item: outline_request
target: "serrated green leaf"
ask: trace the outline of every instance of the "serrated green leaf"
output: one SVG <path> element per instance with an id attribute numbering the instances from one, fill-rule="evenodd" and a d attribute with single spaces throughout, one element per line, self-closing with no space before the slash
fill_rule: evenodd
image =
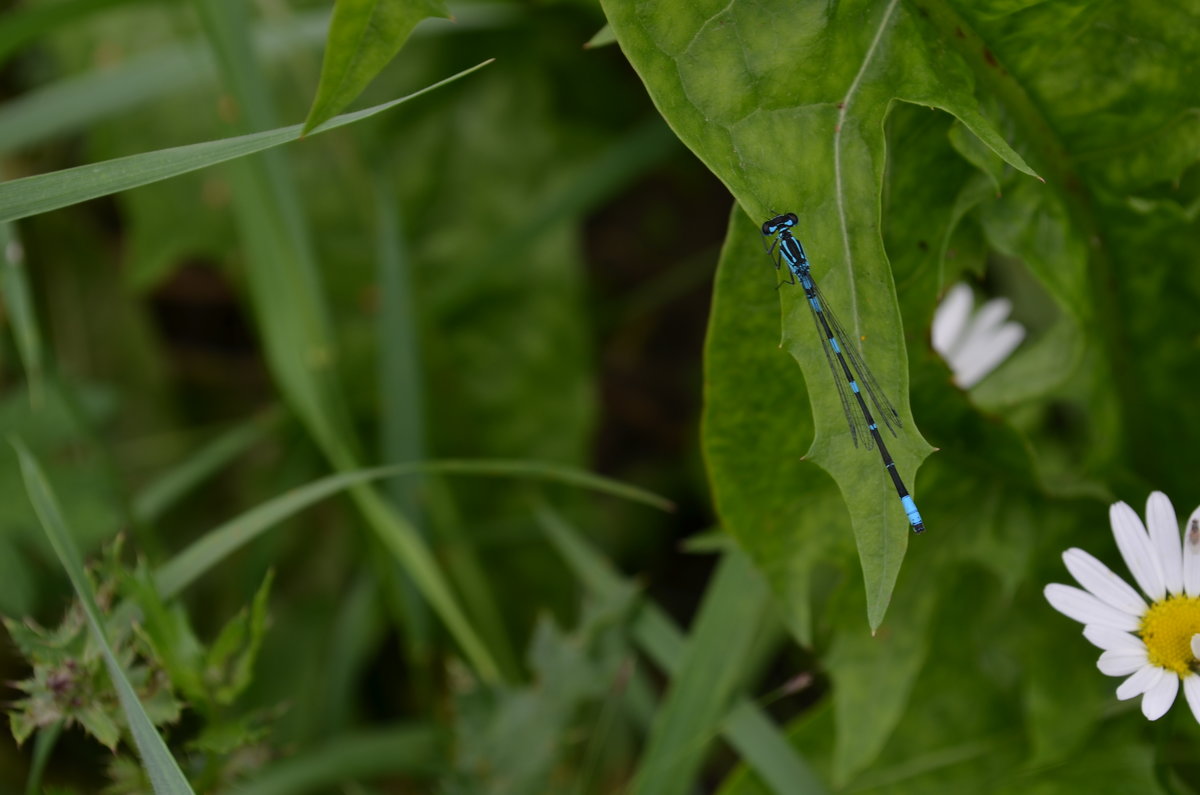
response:
<path id="1" fill-rule="evenodd" d="M 224 704 L 230 704 L 248 687 L 252 680 L 254 664 L 266 630 L 267 606 L 270 589 L 274 576 L 274 570 L 269 570 L 254 597 L 248 613 L 248 622 L 237 634 L 245 636 L 245 642 L 232 662 L 232 669 L 229 674 L 227 685 L 217 690 L 215 695 L 218 702 Z"/>
<path id="2" fill-rule="evenodd" d="M 480 793 L 543 792 L 554 790 L 552 772 L 569 747 L 563 740 L 579 729 L 579 715 L 593 712 L 597 701 L 620 697 L 621 669 L 628 656 L 626 628 L 634 612 L 636 589 L 625 585 L 612 590 L 600 601 L 587 600 L 579 620 L 579 626 L 569 633 L 559 630 L 552 620 L 543 617 L 535 626 L 526 657 L 534 680 L 526 686 L 498 689 L 484 685 L 462 688 L 456 703 L 457 767 L 459 791 Z"/>
<path id="3" fill-rule="evenodd" d="M 301 137 L 302 125 L 297 124 L 272 130 L 129 156 L 99 163 L 0 183 L 0 222 L 15 220 L 182 174 L 273 148 Z M 316 134 L 363 120 L 462 77 L 489 63 L 485 62 L 405 97 L 331 119 L 309 133 Z"/>
<path id="4" fill-rule="evenodd" d="M 989 179 L 995 194 L 1000 194 L 1004 173 L 1004 161 L 993 152 L 975 136 L 960 122 L 956 120 L 949 130 L 949 141 L 957 152 Z"/>
<path id="5" fill-rule="evenodd" d="M 201 676 L 202 646 L 193 631 L 188 617 L 179 605 L 167 605 L 143 564 L 123 577 L 122 588 L 131 598 L 143 617 L 136 631 L 142 633 L 173 684 L 186 699 L 202 710 L 207 703 L 207 693 Z"/>
<path id="6" fill-rule="evenodd" d="M 18 746 L 23 745 L 25 741 L 30 737 L 37 728 L 37 723 L 34 719 L 31 714 L 23 710 L 9 710 L 9 722 L 10 730 Z"/>
<path id="7" fill-rule="evenodd" d="M 936 30 L 898 0 L 883 5 L 866 2 L 835 5 L 779 2 L 752 6 L 714 1 L 697 4 L 605 2 L 605 12 L 626 54 L 669 124 L 733 193 L 751 221 L 734 222 L 729 244 L 751 252 L 759 245 L 751 231 L 774 213 L 796 211 L 802 220 L 795 231 L 808 253 L 816 280 L 898 411 L 906 429 L 888 445 L 912 492 L 918 466 L 932 449 L 916 430 L 908 407 L 907 359 L 895 293 L 878 225 L 885 155 L 884 123 L 895 100 L 939 108 L 955 116 L 995 153 L 1022 172 L 1033 173 L 982 114 L 974 94 L 974 75 L 959 56 L 939 45 Z M 802 291 L 782 289 L 784 344 L 803 370 L 812 397 L 816 431 L 807 457 L 832 474 L 849 506 L 866 578 L 871 626 L 880 624 L 907 544 L 907 525 L 883 468 L 849 444 L 848 431 Z M 780 44 L 779 30 L 790 31 L 785 46 Z"/>
<path id="8" fill-rule="evenodd" d="M 788 356 L 779 350 L 774 272 L 764 260 L 758 232 L 735 210 L 716 280 L 705 355 L 707 375 L 704 441 L 718 511 L 724 525 L 762 568 L 786 605 L 788 625 L 802 642 L 811 637 L 809 593 L 811 571 L 821 559 L 843 560 L 847 536 L 845 515 L 822 474 L 804 458 L 813 436 L 813 420 L 822 413 L 832 413 L 845 448 L 837 454 L 840 494 L 848 507 L 868 594 L 869 615 L 874 626 L 881 617 L 896 578 L 910 531 L 899 501 L 876 452 L 853 447 L 848 436 L 846 422 L 823 353 L 810 390 Z M 902 474 L 908 476 L 911 489 L 917 460 L 904 445 L 888 446 Z M 810 319 L 806 319 L 809 347 L 821 347 Z M 811 416 L 804 405 L 806 393 L 815 408 Z"/>
<path id="9" fill-rule="evenodd" d="M 38 464 L 21 441 L 13 439 L 29 495 L 44 529 L 80 600 L 92 636 L 99 648 L 119 698 L 140 757 L 158 795 L 193 795 L 193 791 L 145 711 L 107 639 L 103 620 L 96 604 L 93 589 L 86 575 L 73 539 L 63 522 L 57 501 Z"/>
<path id="10" fill-rule="evenodd" d="M 592 49 L 614 44 L 617 40 L 611 26 L 607 24 L 596 32 L 588 42 L 584 45 L 585 49 Z"/>
<path id="11" fill-rule="evenodd" d="M 82 709 L 76 714 L 76 718 L 85 730 L 111 751 L 116 751 L 117 744 L 120 738 L 120 729 L 107 711 L 97 706 Z"/>
<path id="12" fill-rule="evenodd" d="M 267 729 L 260 725 L 261 717 L 256 715 L 234 718 L 217 719 L 206 725 L 200 735 L 189 743 L 189 747 L 199 751 L 224 755 L 232 753 L 240 748 L 244 749 L 263 738 L 268 733 Z"/>
<path id="13" fill-rule="evenodd" d="M 442 0 L 340 0 L 334 5 L 318 89 L 303 130 L 305 135 L 349 105 L 400 49 L 416 25 L 425 18 L 451 18 Z"/>

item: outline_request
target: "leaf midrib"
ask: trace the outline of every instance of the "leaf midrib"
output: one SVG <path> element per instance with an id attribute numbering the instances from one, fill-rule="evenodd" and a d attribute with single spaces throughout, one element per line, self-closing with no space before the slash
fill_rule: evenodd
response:
<path id="1" fill-rule="evenodd" d="M 863 337 L 858 306 L 856 281 L 851 250 L 842 173 L 842 151 L 843 131 L 850 107 L 857 93 L 863 77 L 873 61 L 880 42 L 889 26 L 899 0 L 891 0 L 883 15 L 870 45 L 855 76 L 839 104 L 838 120 L 833 132 L 835 184 L 835 202 L 844 250 L 850 300 L 851 321 L 856 341 Z"/>

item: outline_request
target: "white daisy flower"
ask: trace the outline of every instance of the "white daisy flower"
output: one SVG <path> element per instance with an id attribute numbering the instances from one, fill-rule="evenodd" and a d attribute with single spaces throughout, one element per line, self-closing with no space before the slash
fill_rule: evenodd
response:
<path id="1" fill-rule="evenodd" d="M 1018 323 L 1006 320 L 1012 309 L 1011 301 L 1003 298 L 987 300 L 976 312 L 972 312 L 974 300 L 971 288 L 964 283 L 958 283 L 948 291 L 935 313 L 932 329 L 932 347 L 944 358 L 954 374 L 954 382 L 964 389 L 972 387 L 1005 360 L 1025 337 L 1025 328 Z"/>
<path id="2" fill-rule="evenodd" d="M 1200 507 L 1190 515 L 1182 540 L 1172 504 L 1162 492 L 1152 492 L 1146 503 L 1146 525 L 1124 501 L 1110 506 L 1110 522 L 1120 552 L 1144 597 L 1092 555 L 1073 547 L 1062 555 L 1068 570 L 1084 590 L 1059 583 L 1045 586 L 1044 596 L 1057 611 L 1084 624 L 1083 636 L 1103 651 L 1097 663 L 1099 670 L 1108 676 L 1127 677 L 1116 689 L 1117 699 L 1126 700 L 1142 695 L 1141 710 L 1149 720 L 1157 720 L 1171 707 L 1181 686 L 1194 716 L 1200 720 Z"/>

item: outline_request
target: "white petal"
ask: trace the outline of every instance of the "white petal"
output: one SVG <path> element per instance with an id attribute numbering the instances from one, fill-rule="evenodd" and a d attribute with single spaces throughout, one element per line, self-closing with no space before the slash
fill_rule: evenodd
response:
<path id="1" fill-rule="evenodd" d="M 1156 685 L 1162 677 L 1166 676 L 1167 672 L 1163 669 L 1153 665 L 1146 665 L 1127 679 L 1117 688 L 1116 697 L 1120 700 L 1127 700 L 1143 694 Z M 1171 677 L 1176 676 L 1172 672 Z"/>
<path id="2" fill-rule="evenodd" d="M 1012 304 L 1007 298 L 995 298 L 987 301 L 980 307 L 971 320 L 960 346 L 961 351 L 984 345 L 993 337 L 1011 312 Z"/>
<path id="3" fill-rule="evenodd" d="M 972 292 L 969 286 L 964 283 L 958 283 L 949 290 L 937 309 L 933 320 L 931 337 L 933 348 L 944 357 L 948 359 L 956 344 L 960 340 L 973 304 Z"/>
<path id="4" fill-rule="evenodd" d="M 1173 704 L 1179 689 L 1179 679 L 1177 675 L 1171 672 L 1163 672 L 1166 674 L 1146 692 L 1141 703 L 1142 711 L 1146 718 L 1153 721 L 1163 716 Z"/>
<path id="5" fill-rule="evenodd" d="M 1200 633 L 1192 636 L 1190 643 L 1190 647 L 1194 658 L 1200 659 Z"/>
<path id="6" fill-rule="evenodd" d="M 1127 676 L 1134 673 L 1149 663 L 1145 648 L 1135 650 L 1105 651 L 1100 657 L 1097 663 L 1098 669 L 1107 676 Z"/>
<path id="7" fill-rule="evenodd" d="M 1190 516 L 1183 532 L 1183 562 L 1182 566 L 1185 592 L 1187 596 L 1192 597 L 1200 596 L 1200 506 Z"/>
<path id="8" fill-rule="evenodd" d="M 1182 556 L 1178 521 L 1172 504 L 1167 496 L 1158 490 L 1148 496 L 1146 510 L 1146 520 L 1152 544 L 1157 552 L 1162 569 L 1167 590 L 1172 594 L 1183 593 Z"/>
<path id="9" fill-rule="evenodd" d="M 1120 577 L 1092 555 L 1078 548 L 1072 548 L 1063 553 L 1063 561 L 1070 572 L 1083 587 L 1102 601 L 1120 610 L 1140 617 L 1144 614 L 1148 606 L 1138 593 Z"/>
<path id="10" fill-rule="evenodd" d="M 1088 624 L 1083 631 L 1084 637 L 1094 645 L 1103 650 L 1108 651 L 1145 650 L 1145 644 L 1140 638 L 1127 632 L 1100 625 Z"/>
<path id="11" fill-rule="evenodd" d="M 1003 362 L 1016 348 L 1025 337 L 1025 328 L 1017 323 L 1011 322 L 1005 324 L 986 339 L 979 339 L 977 344 L 963 350 L 960 355 L 954 358 L 959 367 L 956 372 L 955 382 L 964 388 L 969 388 L 977 383 Z"/>
<path id="12" fill-rule="evenodd" d="M 1200 676 L 1193 674 L 1183 679 L 1183 686 L 1185 697 L 1195 719 L 1200 723 Z"/>
<path id="13" fill-rule="evenodd" d="M 1123 557 L 1132 574 L 1145 594 L 1155 601 L 1161 600 L 1165 596 L 1166 592 L 1161 565 L 1141 520 L 1133 510 L 1125 502 L 1119 502 L 1110 506 L 1110 521 L 1115 539 Z"/>
<path id="14" fill-rule="evenodd" d="M 1140 619 L 1110 606 L 1083 590 L 1070 586 L 1059 584 L 1050 584 L 1044 587 L 1044 595 L 1052 607 L 1067 616 L 1083 624 L 1097 624 L 1129 632 L 1135 631 L 1140 625 Z"/>

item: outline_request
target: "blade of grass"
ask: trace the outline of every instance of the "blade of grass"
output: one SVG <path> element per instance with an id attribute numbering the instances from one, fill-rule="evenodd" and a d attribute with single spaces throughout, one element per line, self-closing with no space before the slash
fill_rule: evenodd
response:
<path id="1" fill-rule="evenodd" d="M 377 240 L 376 245 L 377 277 L 380 293 L 378 320 L 378 356 L 380 400 L 381 451 L 384 462 L 390 464 L 423 460 L 426 455 L 424 395 L 416 303 L 412 285 L 411 264 L 401 223 L 400 211 L 394 190 L 385 176 L 379 174 L 373 182 L 375 199 Z M 419 516 L 422 480 L 414 477 L 406 481 L 389 484 L 389 494 L 402 511 L 415 518 Z"/>
<path id="2" fill-rule="evenodd" d="M 303 125 L 295 125 L 217 140 L 154 151 L 0 183 L 0 222 L 15 220 L 172 177 L 269 149 L 299 139 Z M 490 63 L 486 61 L 402 98 L 334 118 L 311 132 L 311 136 L 366 119 L 454 81 Z"/>
<path id="3" fill-rule="evenodd" d="M 583 470 L 554 463 L 513 459 L 440 459 L 422 463 L 425 472 L 465 475 L 511 477 L 530 477 L 550 480 L 639 503 L 665 511 L 672 511 L 676 508 L 672 501 L 644 489 Z"/>
<path id="4" fill-rule="evenodd" d="M 740 699 L 724 718 L 721 728 L 722 735 L 759 777 L 779 795 L 796 794 L 822 795 L 827 792 L 825 786 L 794 748 L 775 722 L 761 709 L 748 699 Z"/>
<path id="5" fill-rule="evenodd" d="M 746 698 L 737 698 L 720 726 L 720 733 L 767 784 L 780 795 L 823 795 L 827 790 L 805 761 L 794 749 L 773 721 L 753 702 Z M 543 505 L 535 511 L 539 524 L 551 542 L 586 588 L 601 597 L 622 586 L 621 578 L 603 558 L 593 549 L 557 514 Z M 634 639 L 652 661 L 673 678 L 679 673 L 684 659 L 686 643 L 683 634 L 661 608 L 647 602 L 640 610 L 633 626 Z"/>
<path id="6" fill-rule="evenodd" d="M 44 355 L 28 278 L 28 274 L 24 266 L 24 253 L 14 225 L 0 222 L 0 281 L 18 352 L 25 370 L 31 404 L 36 408 L 41 405 L 43 388 Z"/>
<path id="7" fill-rule="evenodd" d="M 376 215 L 376 269 L 380 295 L 377 340 L 379 377 L 381 457 L 384 464 L 423 460 L 426 455 L 422 371 L 419 351 L 415 301 L 412 292 L 410 261 L 405 243 L 398 204 L 389 177 L 380 170 L 373 181 Z M 432 654 L 432 625 L 428 610 L 420 599 L 411 577 L 403 573 L 399 597 L 408 620 L 404 627 L 415 678 L 429 677 Z M 428 538 L 426 514 L 421 497 L 425 484 L 424 479 L 414 477 L 404 480 L 392 480 L 387 485 L 387 495 L 424 538 Z"/>
<path id="8" fill-rule="evenodd" d="M 307 750 L 289 759 L 273 764 L 258 777 L 237 787 L 238 795 L 301 795 L 305 793 L 330 791 L 345 781 L 401 774 L 412 777 L 428 778 L 444 771 L 448 751 L 444 736 L 432 726 L 413 725 L 362 732 L 343 736 L 321 747 Z"/>
<path id="9" fill-rule="evenodd" d="M 42 782 L 46 766 L 63 728 L 62 720 L 37 732 L 28 776 L 26 782 L 25 795 L 38 795 L 42 790 Z"/>
<path id="10" fill-rule="evenodd" d="M 772 604 L 765 582 L 741 552 L 735 549 L 723 555 L 707 590 L 664 701 L 659 709 L 630 792 L 642 795 L 683 795 L 696 779 L 710 743 L 716 737 L 722 718 L 733 703 L 733 696 L 746 684 L 755 636 L 762 630 Z"/>
<path id="11" fill-rule="evenodd" d="M 297 189 L 279 152 L 267 151 L 259 157 L 232 163 L 228 171 L 232 187 L 234 215 L 247 251 L 246 276 L 268 363 L 281 391 L 336 471 L 359 469 L 357 445 L 336 371 L 336 345 L 330 328 L 318 264 Z M 368 559 L 383 584 L 395 581 L 386 552 L 405 568 L 482 680 L 496 683 L 503 677 L 495 656 L 466 614 L 436 559 L 411 523 L 369 486 L 359 484 L 350 488 L 350 496 L 365 518 L 370 531 Z M 224 83 L 239 109 L 238 119 L 245 130 L 271 127 L 274 116 L 271 95 L 248 38 L 250 12 L 241 0 L 194 0 L 220 68 Z M 396 623 L 402 627 L 406 617 L 397 614 Z"/>
<path id="12" fill-rule="evenodd" d="M 426 457 L 423 369 L 420 362 L 419 324 L 400 212 L 390 180 L 380 169 L 374 182 L 377 234 L 377 266 L 380 302 L 378 339 L 387 342 L 378 346 L 381 394 L 381 448 L 384 463 L 418 462 Z M 388 482 L 387 495 L 425 539 L 432 537 L 443 552 L 441 560 L 465 607 L 504 673 L 511 679 L 520 678 L 521 664 L 510 638 L 487 569 L 479 559 L 473 540 L 462 533 L 451 495 L 441 479 L 412 477 Z M 434 675 L 428 664 L 428 650 L 432 649 L 427 612 L 416 598 L 411 579 L 406 576 L 402 598 L 410 620 L 406 622 L 414 694 L 435 692 L 419 680 L 423 672 Z"/>
<path id="13" fill-rule="evenodd" d="M 165 599 L 174 596 L 228 555 L 276 524 L 320 500 L 358 484 L 377 479 L 417 473 L 437 472 L 489 476 L 534 477 L 583 487 L 621 497 L 640 490 L 597 476 L 564 467 L 533 462 L 507 461 L 429 461 L 340 473 L 316 480 L 263 503 L 210 531 L 157 570 L 155 574 L 156 585 Z"/>
<path id="14" fill-rule="evenodd" d="M 92 635 L 100 649 L 127 720 L 142 763 L 157 795 L 195 795 L 162 738 L 152 724 L 107 640 L 102 619 L 91 584 L 87 577 L 74 540 L 64 522 L 57 501 L 36 460 L 20 439 L 11 438 L 10 442 L 16 450 L 28 494 L 45 532 L 74 588 L 82 606 Z"/>
<path id="15" fill-rule="evenodd" d="M 203 446 L 183 462 L 164 472 L 133 496 L 131 510 L 137 522 L 151 523 L 158 519 L 170 508 L 204 481 L 222 470 L 232 461 L 263 439 L 277 424 L 281 415 L 278 410 L 271 410 L 234 426 Z"/>
<path id="16" fill-rule="evenodd" d="M 216 76 L 207 44 L 199 40 L 138 54 L 117 64 L 62 79 L 25 93 L 0 105 L 0 154 L 5 154 L 89 127 L 103 119 L 113 117 L 168 96 L 176 96 L 213 83 Z M 295 54 L 298 50 L 322 44 L 328 29 L 328 11 L 323 9 L 253 26 L 255 47 L 265 62 L 273 63 Z M 489 4 L 467 4 L 455 6 L 456 26 L 418 28 L 413 37 L 444 35 L 505 24 L 516 17 L 512 9 Z"/>

